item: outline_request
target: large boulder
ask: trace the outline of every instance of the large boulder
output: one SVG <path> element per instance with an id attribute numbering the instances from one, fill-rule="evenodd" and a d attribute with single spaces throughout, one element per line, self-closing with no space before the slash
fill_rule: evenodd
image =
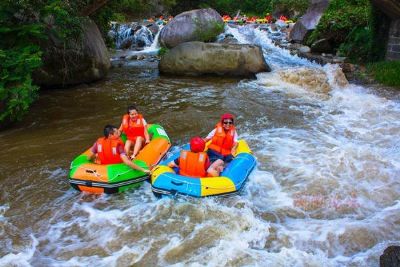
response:
<path id="1" fill-rule="evenodd" d="M 383 253 L 380 257 L 380 267 L 396 267 L 400 266 L 400 246 L 390 246 L 386 248 Z"/>
<path id="2" fill-rule="evenodd" d="M 177 46 L 181 43 L 193 41 L 208 41 L 203 38 L 214 38 L 223 31 L 223 21 L 218 12 L 210 8 L 205 9 L 200 9 L 184 12 L 178 15 L 167 24 L 160 32 L 160 45 L 170 48 Z"/>
<path id="3" fill-rule="evenodd" d="M 82 26 L 82 37 L 78 40 L 68 40 L 68 44 L 64 47 L 64 44 L 56 37 L 50 33 L 48 39 L 41 44 L 44 53 L 42 58 L 44 63 L 42 67 L 33 73 L 33 78 L 36 84 L 46 87 L 65 86 L 91 82 L 101 79 L 105 77 L 111 65 L 109 54 L 97 25 L 93 21 L 89 20 Z"/>
<path id="4" fill-rule="evenodd" d="M 270 67 L 266 63 L 261 48 L 255 45 L 241 44 L 231 44 L 207 43 L 197 42 L 191 42 L 183 43 L 172 49 L 161 58 L 159 65 L 159 69 L 161 73 L 180 75 L 189 75 L 193 76 L 206 74 L 223 75 L 250 77 L 254 77 L 256 73 L 270 71 Z"/>
<path id="5" fill-rule="evenodd" d="M 329 0 L 310 0 L 310 5 L 305 14 L 296 23 L 293 28 L 290 32 L 289 37 L 290 40 L 301 43 L 311 31 L 315 29 L 319 22 L 325 10 L 329 4 Z"/>

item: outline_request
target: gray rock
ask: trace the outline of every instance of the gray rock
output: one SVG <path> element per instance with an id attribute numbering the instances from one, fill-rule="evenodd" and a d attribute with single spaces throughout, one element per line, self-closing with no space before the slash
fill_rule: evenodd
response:
<path id="1" fill-rule="evenodd" d="M 296 23 L 293 28 L 290 32 L 289 39 L 296 42 L 302 42 L 309 33 L 316 28 L 323 13 L 329 4 L 329 0 L 311 0 L 310 5 L 306 12 L 304 16 L 301 17 Z"/>
<path id="2" fill-rule="evenodd" d="M 214 43 L 192 42 L 186 42 L 168 51 L 161 59 L 159 65 L 159 69 L 161 73 L 180 75 L 186 75 L 193 76 L 207 74 L 236 76 L 247 77 L 254 77 L 255 73 L 270 71 L 270 67 L 266 63 L 261 49 L 259 46 L 243 44 L 224 44 Z"/>
<path id="3" fill-rule="evenodd" d="M 319 40 L 318 40 L 311 45 L 311 50 L 312 52 L 323 53 L 329 53 L 333 51 L 332 45 L 331 44 L 328 39 L 324 38 Z"/>
<path id="4" fill-rule="evenodd" d="M 400 266 L 400 246 L 390 246 L 386 248 L 383 253 L 380 257 L 380 267 L 396 267 Z"/>
<path id="5" fill-rule="evenodd" d="M 97 26 L 93 21 L 89 21 L 83 25 L 83 30 L 82 39 L 78 40 L 70 40 L 66 49 L 54 35 L 49 34 L 49 38 L 41 44 L 44 53 L 42 57 L 43 61 L 43 66 L 32 74 L 35 83 L 45 87 L 64 86 L 92 82 L 101 79 L 105 77 L 111 65 L 108 51 Z"/>
<path id="6" fill-rule="evenodd" d="M 161 30 L 160 35 L 160 44 L 169 48 L 174 47 L 182 43 L 192 41 L 204 41 L 199 34 L 201 32 L 210 32 L 216 29 L 217 24 L 222 24 L 223 21 L 220 15 L 213 9 L 210 8 L 206 9 L 200 9 L 184 12 L 178 15 L 172 20 Z M 223 31 L 223 29 L 219 32 L 215 32 L 215 37 Z"/>
<path id="7" fill-rule="evenodd" d="M 310 47 L 306 46 L 301 46 L 298 50 L 300 51 L 298 52 L 305 53 L 309 53 L 311 51 Z"/>
<path id="8" fill-rule="evenodd" d="M 158 32 L 159 30 L 159 26 L 155 23 L 150 24 L 145 26 L 150 30 L 154 37 Z"/>

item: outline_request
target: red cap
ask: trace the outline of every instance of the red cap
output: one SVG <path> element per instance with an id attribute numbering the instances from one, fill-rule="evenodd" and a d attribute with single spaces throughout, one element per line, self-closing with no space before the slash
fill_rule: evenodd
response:
<path id="1" fill-rule="evenodd" d="M 221 122 L 222 124 L 223 120 L 227 119 L 231 119 L 233 121 L 234 120 L 234 116 L 233 115 L 229 113 L 226 113 L 222 115 L 221 118 Z"/>
<path id="2" fill-rule="evenodd" d="M 197 137 L 193 137 L 190 141 L 190 148 L 192 152 L 203 152 L 205 148 L 205 144 L 204 140 L 200 137 L 196 136 Z"/>

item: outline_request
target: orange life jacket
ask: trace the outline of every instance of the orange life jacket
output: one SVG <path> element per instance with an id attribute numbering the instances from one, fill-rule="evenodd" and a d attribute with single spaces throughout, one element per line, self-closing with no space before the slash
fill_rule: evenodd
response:
<path id="1" fill-rule="evenodd" d="M 122 161 L 118 152 L 118 146 L 120 145 L 124 145 L 121 139 L 120 138 L 116 139 L 113 139 L 102 137 L 97 140 L 97 151 L 98 157 L 100 160 L 100 164 L 112 164 L 121 163 Z"/>
<path id="2" fill-rule="evenodd" d="M 145 128 L 144 130 L 143 117 L 141 114 L 138 114 L 135 120 L 132 120 L 128 114 L 127 114 L 123 116 L 122 123 L 122 128 L 126 135 L 127 135 L 128 139 L 132 140 L 138 136 L 145 138 L 144 134 Z"/>
<path id="3" fill-rule="evenodd" d="M 207 174 L 206 166 L 205 165 L 207 161 L 208 157 L 206 153 L 204 152 L 200 152 L 196 153 L 184 150 L 182 150 L 180 154 L 179 163 L 179 174 L 184 176 L 201 177 L 205 177 Z"/>
<path id="4" fill-rule="evenodd" d="M 231 151 L 234 144 L 235 128 L 233 125 L 230 128 L 226 133 L 221 123 L 218 123 L 215 128 L 216 130 L 214 135 L 208 148 L 213 150 L 219 153 L 224 156 L 232 154 L 231 153 Z"/>

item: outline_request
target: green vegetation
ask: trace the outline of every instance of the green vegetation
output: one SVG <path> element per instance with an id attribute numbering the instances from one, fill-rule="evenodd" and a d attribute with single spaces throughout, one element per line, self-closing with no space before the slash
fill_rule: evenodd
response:
<path id="1" fill-rule="evenodd" d="M 338 50 L 341 55 L 350 57 L 354 61 L 363 61 L 369 57 L 369 51 L 371 50 L 372 34 L 370 22 L 371 18 L 371 5 L 369 0 L 332 0 L 330 3 L 328 8 L 322 17 L 317 27 L 307 39 L 307 44 L 310 45 L 316 41 L 323 38 L 329 39 L 330 43 Z"/>
<path id="2" fill-rule="evenodd" d="M 201 41 L 207 42 L 214 41 L 218 35 L 224 31 L 224 26 L 225 26 L 223 22 L 213 21 L 210 24 L 204 25 L 198 20 L 195 20 L 196 29 L 195 29 L 194 33 L 198 40 Z"/>
<path id="3" fill-rule="evenodd" d="M 400 71 L 400 62 L 381 62 L 384 58 L 386 49 L 387 39 L 387 35 L 390 25 L 390 19 L 377 9 L 372 7 L 369 0 L 332 0 L 328 8 L 322 17 L 317 27 L 306 40 L 307 44 L 310 45 L 316 41 L 323 38 L 328 39 L 335 50 L 339 55 L 347 57 L 351 62 L 359 64 L 367 64 L 367 75 L 373 76 L 375 80 L 389 86 L 399 86 L 400 80 L 396 74 Z"/>
<path id="4" fill-rule="evenodd" d="M 162 56 L 166 54 L 169 50 L 169 49 L 165 47 L 161 47 L 158 52 L 158 56 Z"/>
<path id="5" fill-rule="evenodd" d="M 5 123 L 16 121 L 21 119 L 35 99 L 37 95 L 38 87 L 32 84 L 32 72 L 42 65 L 41 57 L 42 53 L 40 43 L 46 40 L 47 33 L 53 33 L 62 40 L 79 36 L 79 29 L 80 22 L 73 20 L 69 14 L 67 9 L 63 9 L 64 1 L 53 1 L 36 3 L 32 3 L 28 1 L 2 1 L 0 4 L 0 73 L 1 77 L 0 84 L 0 123 L 4 126 Z"/>
<path id="6" fill-rule="evenodd" d="M 367 65 L 367 70 L 369 74 L 373 76 L 375 80 L 385 85 L 392 86 L 394 86 L 400 88 L 400 81 L 399 77 L 400 69 L 400 61 L 387 61 L 383 62 L 379 62 L 373 63 Z"/>
<path id="7" fill-rule="evenodd" d="M 299 15 L 303 15 L 308 6 L 308 0 L 244 0 L 240 1 L 226 0 L 194 0 L 190 1 L 178 1 L 171 11 L 175 15 L 188 10 L 199 8 L 206 8 L 211 7 L 218 11 L 221 15 L 228 14 L 231 16 L 235 16 L 239 10 L 243 16 L 244 13 L 248 16 L 264 16 L 268 13 L 272 13 L 274 10 L 278 10 L 285 14 L 291 16 L 292 14 Z"/>

